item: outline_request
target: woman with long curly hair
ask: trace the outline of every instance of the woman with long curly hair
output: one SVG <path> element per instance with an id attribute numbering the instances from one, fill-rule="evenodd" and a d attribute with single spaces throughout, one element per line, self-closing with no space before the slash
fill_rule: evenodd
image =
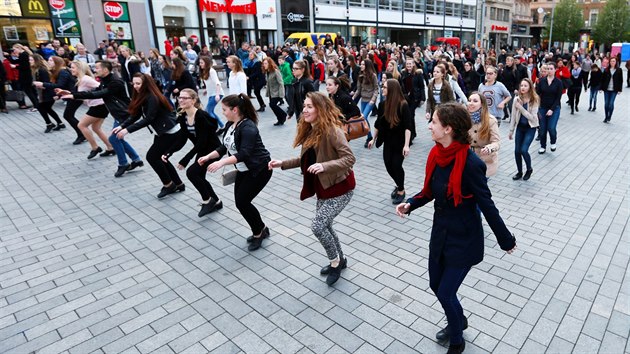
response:
<path id="1" fill-rule="evenodd" d="M 34 82 L 42 82 L 41 91 L 39 102 L 36 106 L 37 109 L 45 121 L 46 125 L 45 133 L 49 133 L 53 130 L 57 131 L 65 128 L 65 126 L 53 108 L 55 102 L 54 97 L 54 91 L 52 87 L 46 87 L 45 83 L 51 83 L 50 72 L 46 62 L 40 54 L 32 54 L 29 59 L 33 78 L 35 79 Z M 53 124 L 48 116 L 51 116 L 56 121 L 57 125 Z"/>
<path id="2" fill-rule="evenodd" d="M 497 119 L 489 113 L 487 101 L 485 97 L 480 93 L 475 91 L 471 93 L 468 99 L 467 109 L 471 116 L 472 122 L 472 126 L 469 132 L 472 141 L 471 148 L 487 166 L 486 177 L 492 176 L 496 173 L 498 166 L 498 151 L 500 148 L 500 140 L 499 127 Z"/>
<path id="3" fill-rule="evenodd" d="M 278 168 L 287 169 L 300 167 L 303 175 L 303 186 L 299 199 L 303 200 L 315 195 L 317 199 L 316 211 L 311 229 L 326 251 L 330 264 L 321 269 L 320 274 L 327 275 L 326 281 L 329 286 L 333 284 L 340 278 L 341 270 L 347 268 L 347 260 L 342 251 L 339 239 L 332 226 L 335 217 L 341 213 L 351 200 L 355 186 L 354 174 L 352 168 L 356 160 L 348 144 L 339 119 L 341 113 L 332 100 L 318 92 L 309 92 L 305 100 L 304 107 L 293 146 L 301 146 L 300 156 L 287 160 L 270 160 L 269 169 Z"/>

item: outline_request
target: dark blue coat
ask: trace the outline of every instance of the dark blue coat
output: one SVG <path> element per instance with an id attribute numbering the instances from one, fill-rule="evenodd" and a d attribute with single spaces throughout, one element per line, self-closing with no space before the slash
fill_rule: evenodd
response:
<path id="1" fill-rule="evenodd" d="M 462 202 L 455 208 L 453 198 L 447 199 L 446 194 L 448 182 L 453 164 L 443 168 L 437 165 L 430 180 L 433 198 L 420 197 L 421 192 L 406 201 L 410 204 L 410 212 L 434 200 L 434 215 L 429 250 L 429 257 L 445 266 L 462 268 L 471 266 L 479 263 L 483 260 L 484 248 L 484 233 L 480 214 L 477 210 L 477 204 L 495 235 L 502 250 L 511 250 L 515 245 L 515 238 L 506 227 L 497 210 L 491 198 L 491 193 L 487 185 L 486 174 L 486 165 L 474 153 L 469 153 L 466 162 L 462 177 Z"/>
<path id="2" fill-rule="evenodd" d="M 55 83 L 51 82 L 43 82 L 43 86 L 48 89 L 50 88 L 53 89 L 58 88 L 72 92 L 76 92 L 76 81 L 75 77 L 71 74 L 69 70 L 65 69 L 61 69 L 58 75 Z"/>

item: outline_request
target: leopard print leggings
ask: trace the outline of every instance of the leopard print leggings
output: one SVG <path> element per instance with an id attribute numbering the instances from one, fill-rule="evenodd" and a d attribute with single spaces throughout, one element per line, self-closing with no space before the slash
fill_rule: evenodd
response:
<path id="1" fill-rule="evenodd" d="M 353 196 L 353 191 L 346 192 L 347 193 L 337 197 L 326 199 L 318 199 L 316 206 L 316 213 L 312 223 L 311 229 L 326 251 L 329 260 L 341 259 L 343 254 L 339 240 L 332 226 L 335 217 L 341 213 Z"/>

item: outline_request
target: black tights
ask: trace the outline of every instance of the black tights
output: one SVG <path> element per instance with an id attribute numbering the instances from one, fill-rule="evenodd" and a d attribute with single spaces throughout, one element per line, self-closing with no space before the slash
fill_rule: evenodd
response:
<path id="1" fill-rule="evenodd" d="M 37 109 L 45 121 L 46 125 L 51 125 L 52 123 L 49 117 L 49 114 L 55 120 L 57 124 L 62 124 L 62 122 L 60 118 L 53 108 L 52 108 L 55 102 L 54 99 L 53 101 L 49 101 L 41 102 L 37 105 Z"/>
<path id="2" fill-rule="evenodd" d="M 169 149 L 172 146 L 178 141 L 178 134 L 163 134 L 160 136 L 155 136 L 153 143 L 147 152 L 146 159 L 159 177 L 163 185 L 168 185 L 172 182 L 178 185 L 183 184 L 174 166 L 169 161 L 163 162 L 161 158 Z"/>
<path id="3" fill-rule="evenodd" d="M 258 210 L 252 203 L 253 199 L 259 194 L 269 181 L 272 175 L 272 171 L 265 168 L 255 175 L 250 171 L 242 172 L 237 173 L 234 189 L 235 201 L 236 207 L 249 225 L 253 235 L 259 235 L 262 231 L 265 225 Z"/>
<path id="4" fill-rule="evenodd" d="M 404 189 L 405 172 L 403 166 L 404 158 L 402 152 L 402 147 L 391 147 L 391 144 L 385 143 L 383 145 L 383 157 L 386 169 L 388 173 L 394 181 L 399 191 L 403 191 Z"/>
<path id="5" fill-rule="evenodd" d="M 208 160 L 204 165 L 199 165 L 195 159 L 186 171 L 186 175 L 190 181 L 199 192 L 201 196 L 203 201 L 207 201 L 211 198 L 218 202 L 219 199 L 212 187 L 210 183 L 206 180 L 206 174 L 208 165 L 216 160 Z"/>

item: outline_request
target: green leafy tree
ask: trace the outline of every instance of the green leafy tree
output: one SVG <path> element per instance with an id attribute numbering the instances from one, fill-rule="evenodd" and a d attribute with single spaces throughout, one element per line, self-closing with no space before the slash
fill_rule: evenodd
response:
<path id="1" fill-rule="evenodd" d="M 579 31 L 583 28 L 584 24 L 582 10 L 575 0 L 560 0 L 555 7 L 553 18 L 553 23 L 552 42 L 576 42 L 579 38 Z M 545 30 L 543 33 L 544 36 L 549 37 L 549 30 L 551 23 L 551 16 L 547 16 Z"/>
<path id="2" fill-rule="evenodd" d="M 603 10 L 598 19 L 596 24 L 594 24 L 593 38 L 596 42 L 609 45 L 616 42 L 625 41 L 630 41 L 630 7 L 626 0 L 608 0 Z"/>

